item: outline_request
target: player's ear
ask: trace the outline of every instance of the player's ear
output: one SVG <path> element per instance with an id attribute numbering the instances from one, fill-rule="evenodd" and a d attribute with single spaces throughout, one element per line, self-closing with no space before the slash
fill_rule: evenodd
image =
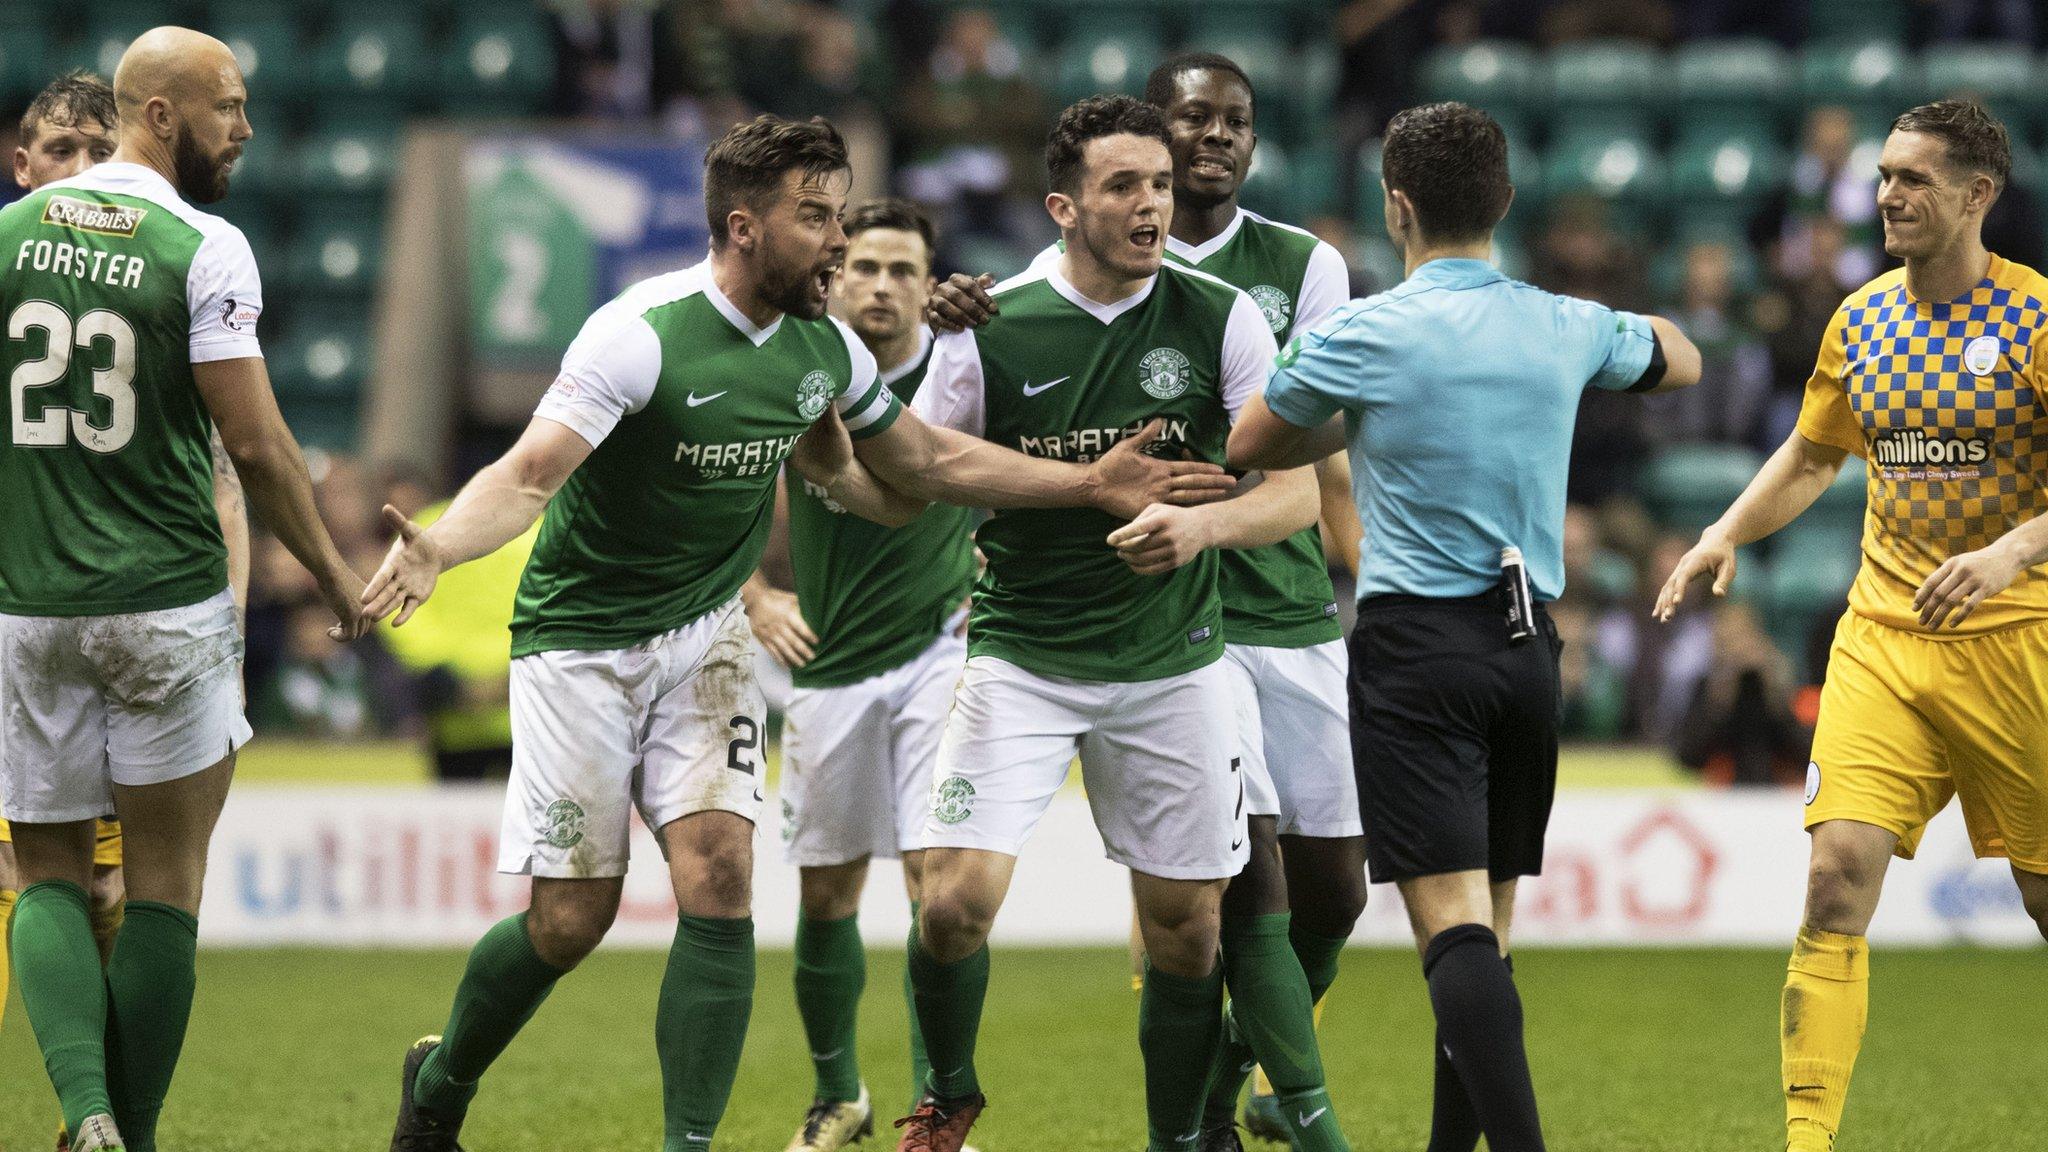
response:
<path id="1" fill-rule="evenodd" d="M 13 159 L 13 173 L 16 184 L 25 190 L 30 189 L 29 153 L 25 147 L 18 147 L 14 150 Z"/>
<path id="2" fill-rule="evenodd" d="M 735 207 L 728 214 L 726 221 L 729 243 L 735 249 L 741 251 L 751 250 L 754 240 L 754 220 L 752 214 L 743 207 Z"/>
<path id="3" fill-rule="evenodd" d="M 1064 230 L 1074 226 L 1077 219 L 1077 211 L 1073 198 L 1063 193 L 1055 191 L 1047 195 L 1045 203 L 1048 212 L 1056 223 Z"/>

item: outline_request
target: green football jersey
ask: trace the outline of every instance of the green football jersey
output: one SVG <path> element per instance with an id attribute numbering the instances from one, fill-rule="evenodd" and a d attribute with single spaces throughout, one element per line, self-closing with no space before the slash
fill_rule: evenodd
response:
<path id="1" fill-rule="evenodd" d="M 1241 209 L 1221 233 L 1199 246 L 1168 238 L 1168 258 L 1202 270 L 1246 292 L 1260 308 L 1278 343 L 1284 346 L 1296 330 L 1306 331 L 1349 298 L 1348 274 L 1340 253 L 1309 233 Z M 1303 647 L 1342 638 L 1338 610 L 1319 529 L 1313 524 L 1285 540 L 1260 548 L 1222 551 L 1220 577 L 1224 606 L 1224 634 L 1230 643 L 1275 647 Z"/>
<path id="2" fill-rule="evenodd" d="M 902 665 L 926 649 L 963 604 L 975 575 L 972 510 L 934 503 L 909 525 L 891 528 L 851 515 L 820 488 L 791 472 L 788 478 L 789 543 L 800 612 L 817 636 L 813 659 L 791 673 L 795 687 L 820 688 L 851 684 Z M 882 374 L 881 380 L 903 403 L 911 402 L 925 378 L 933 339 L 926 328 L 917 353 L 901 367 Z"/>
<path id="3" fill-rule="evenodd" d="M 6 493 L 6 528 L 0 532 L 0 613 L 51 616 L 107 615 L 172 608 L 205 600 L 227 587 L 224 545 L 212 497 L 211 420 L 193 380 L 192 364 L 262 355 L 254 330 L 263 303 L 254 259 L 240 230 L 185 203 L 168 181 L 149 168 L 124 162 L 99 165 L 76 177 L 47 186 L 0 211 L 0 315 L 6 318 L 0 372 L 8 381 L 9 434 L 0 447 L 0 492 Z"/>
<path id="4" fill-rule="evenodd" d="M 1264 381 L 1277 346 L 1255 303 L 1243 293 L 1206 274 L 1168 265 L 1133 296 L 1107 306 L 1081 296 L 1053 263 L 1037 265 L 993 290 L 1002 312 L 982 328 L 941 337 L 914 407 L 926 419 L 1038 457 L 1087 463 L 1158 416 L 1167 421 L 1158 452 L 1222 462 L 1230 421 Z M 1122 522 L 1098 509 L 998 510 L 976 534 L 988 566 L 975 585 L 969 653 L 998 657 L 1040 674 L 1111 683 L 1159 679 L 1200 668 L 1221 656 L 1223 639 L 1216 556 L 1207 552 L 1168 575 L 1136 576 L 1105 541 Z"/>
<path id="5" fill-rule="evenodd" d="M 718 290 L 708 262 L 636 284 L 592 315 L 565 355 L 563 369 L 534 414 L 566 425 L 593 445 L 593 451 L 551 500 L 515 599 L 512 654 L 625 648 L 688 623 L 732 598 L 759 563 L 772 517 L 776 475 L 800 435 L 833 403 L 856 439 L 881 433 L 896 419 L 901 405 L 877 379 L 874 360 L 850 329 L 832 317 L 809 321 L 786 315 L 758 329 Z"/>

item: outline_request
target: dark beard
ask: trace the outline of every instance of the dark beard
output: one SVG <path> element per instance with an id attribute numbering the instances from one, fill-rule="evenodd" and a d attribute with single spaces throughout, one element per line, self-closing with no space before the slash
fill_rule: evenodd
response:
<path id="1" fill-rule="evenodd" d="M 815 276 L 815 267 L 807 264 L 785 277 L 778 277 L 764 284 L 761 293 L 763 300 L 781 312 L 805 320 L 816 320 L 824 315 L 824 305 L 814 298 L 811 291 Z"/>
<path id="2" fill-rule="evenodd" d="M 217 203 L 227 195 L 229 184 L 229 171 L 226 164 L 201 152 L 186 129 L 181 126 L 175 143 L 173 156 L 177 189 L 188 201 L 197 204 Z"/>

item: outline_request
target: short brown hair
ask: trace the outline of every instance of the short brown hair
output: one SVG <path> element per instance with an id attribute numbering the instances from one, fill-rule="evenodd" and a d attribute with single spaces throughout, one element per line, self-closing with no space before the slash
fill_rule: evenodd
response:
<path id="1" fill-rule="evenodd" d="M 1453 242 L 1479 239 L 1491 232 L 1505 215 L 1512 194 L 1503 128 L 1484 111 L 1454 101 L 1412 107 L 1397 114 L 1388 125 L 1382 151 L 1382 175 L 1388 189 L 1402 191 L 1413 204 L 1422 233 L 1432 240 Z"/>
<path id="2" fill-rule="evenodd" d="M 1171 142 L 1163 110 L 1157 106 L 1126 95 L 1089 97 L 1070 106 L 1062 112 L 1048 139 L 1044 156 L 1050 191 L 1073 195 L 1080 177 L 1085 146 L 1091 140 L 1114 135 L 1129 134 L 1156 140 L 1169 147 Z"/>
<path id="3" fill-rule="evenodd" d="M 886 197 L 861 203 L 847 214 L 844 230 L 849 240 L 870 229 L 892 229 L 917 233 L 924 242 L 928 272 L 936 251 L 936 230 L 928 215 L 911 201 L 895 197 Z"/>
<path id="4" fill-rule="evenodd" d="M 110 132 L 118 130 L 118 113 L 112 88 L 96 74 L 83 70 L 74 70 L 58 78 L 42 90 L 29 105 L 20 122 L 19 133 L 21 146 L 31 146 L 45 123 L 74 128 L 84 122 L 96 122 Z"/>
<path id="5" fill-rule="evenodd" d="M 1978 102 L 1965 99 L 1944 99 L 1913 108 L 1893 120 L 1890 130 L 1922 133 L 1940 139 L 1945 145 L 1950 163 L 1966 170 L 1991 175 L 1998 189 L 2003 189 L 2010 175 L 2011 151 L 2008 133 L 2001 121 Z"/>
<path id="6" fill-rule="evenodd" d="M 712 246 L 722 248 L 728 240 L 727 217 L 737 206 L 758 212 L 764 199 L 778 191 L 784 174 L 794 169 L 813 177 L 851 168 L 844 140 L 831 123 L 820 116 L 799 122 L 764 113 L 731 129 L 707 151 L 705 159 L 704 197 Z"/>

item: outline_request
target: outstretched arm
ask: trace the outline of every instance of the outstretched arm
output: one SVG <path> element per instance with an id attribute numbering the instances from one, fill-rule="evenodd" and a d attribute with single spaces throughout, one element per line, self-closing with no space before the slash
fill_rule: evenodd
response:
<path id="1" fill-rule="evenodd" d="M 1227 450 L 1227 460 L 1232 468 L 1275 471 L 1307 467 L 1345 449 L 1347 441 L 1342 416 L 1329 418 L 1312 427 L 1297 425 L 1277 415 L 1271 408 L 1263 391 L 1247 402 L 1230 434 Z"/>
<path id="2" fill-rule="evenodd" d="M 383 516 L 398 535 L 385 560 L 362 594 L 367 613 L 373 621 L 396 611 L 395 625 L 402 625 L 431 594 L 440 573 L 497 550 L 530 528 L 558 489 L 592 451 L 592 444 L 571 428 L 544 417 L 535 417 L 512 449 L 471 478 L 440 518 L 424 530 L 387 504 Z"/>
<path id="3" fill-rule="evenodd" d="M 358 602 L 363 582 L 348 566 L 320 520 L 309 475 L 297 443 L 281 416 L 261 356 L 192 363 L 194 382 L 218 430 L 222 447 L 245 487 L 257 517 L 310 572 L 338 622 L 329 634 L 338 640 L 354 640 L 366 627 Z"/>
<path id="4" fill-rule="evenodd" d="M 1723 596 L 1736 573 L 1736 549 L 1778 531 L 1810 506 L 1831 485 L 1848 453 L 1841 448 L 1816 442 L 1795 431 L 1769 460 L 1719 520 L 1705 529 L 1698 543 L 1682 559 L 1661 590 L 1653 614 L 1660 620 L 1669 621 L 1683 600 L 1685 586 L 1700 574 L 1713 576 L 1712 594 Z"/>
<path id="5" fill-rule="evenodd" d="M 1259 547 L 1280 542 L 1317 521 L 1317 486 L 1311 468 L 1300 468 L 1267 475 L 1234 498 L 1194 508 L 1154 505 L 1108 537 L 1108 542 L 1134 571 L 1141 575 L 1162 574 L 1186 564 L 1206 548 L 1238 549 Z"/>

